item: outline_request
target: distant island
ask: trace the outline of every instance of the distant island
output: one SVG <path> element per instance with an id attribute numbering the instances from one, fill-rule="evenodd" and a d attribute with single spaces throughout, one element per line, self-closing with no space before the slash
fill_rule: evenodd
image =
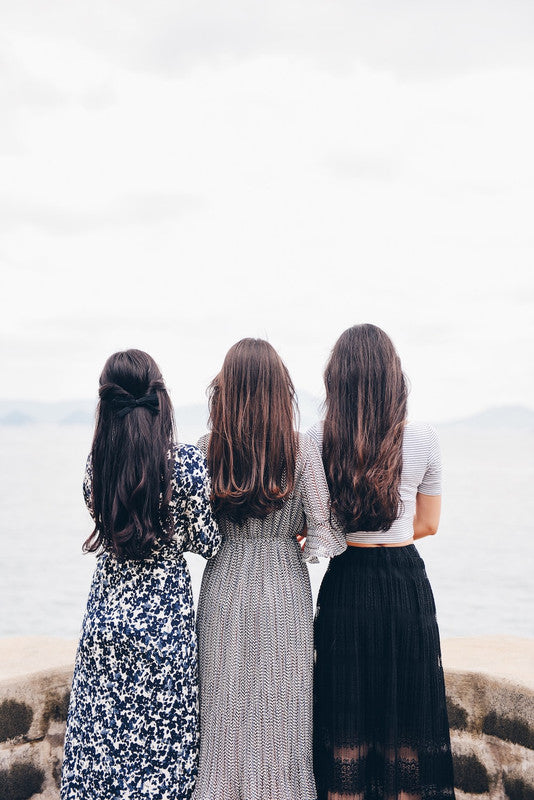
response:
<path id="1" fill-rule="evenodd" d="M 79 424 L 93 424 L 96 405 L 96 400 L 84 400 L 78 400 L 55 402 L 45 402 L 22 400 L 0 400 L 0 425 L 27 425 L 32 423 Z"/>
<path id="2" fill-rule="evenodd" d="M 511 405 L 491 408 L 465 418 L 444 423 L 437 424 L 439 428 L 448 427 L 464 427 L 484 429 L 503 429 L 530 430 L 534 429 L 534 411 L 524 406 Z"/>
<path id="3" fill-rule="evenodd" d="M 0 400 L 0 426 L 26 426 L 31 424 L 94 425 L 96 400 L 84 399 L 51 403 L 20 400 Z M 524 431 L 534 430 L 534 410 L 524 406 L 511 405 L 490 408 L 464 418 L 445 422 L 435 423 L 438 428 L 500 429 Z M 206 404 L 192 404 L 175 407 L 178 429 L 198 431 L 198 436 L 207 429 L 208 408 Z M 298 392 L 300 427 L 303 431 L 321 417 L 321 400 L 306 392 Z"/>
<path id="4" fill-rule="evenodd" d="M 97 400 L 84 399 L 79 400 L 56 402 L 43 402 L 23 400 L 0 400 L 0 425 L 11 426 L 34 424 L 51 423 L 63 425 L 94 425 Z M 207 429 L 208 410 L 207 404 L 190 404 L 175 407 L 178 428 L 199 430 L 199 435 Z M 304 429 L 314 423 L 320 415 L 321 400 L 306 392 L 299 393 L 300 427 Z"/>

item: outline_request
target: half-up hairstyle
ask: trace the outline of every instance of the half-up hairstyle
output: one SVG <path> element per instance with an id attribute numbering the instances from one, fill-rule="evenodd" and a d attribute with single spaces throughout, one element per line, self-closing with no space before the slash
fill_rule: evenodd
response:
<path id="1" fill-rule="evenodd" d="M 379 328 L 370 324 L 361 324 L 346 330 L 335 344 L 325 371 L 326 405 L 323 439 L 323 460 L 331 497 L 331 508 L 337 519 L 347 532 L 388 530 L 399 514 L 403 435 L 407 411 L 407 386 L 398 355 L 390 338 Z"/>
<path id="2" fill-rule="evenodd" d="M 294 388 L 287 369 L 273 347 L 264 340 L 247 338 L 236 343 L 227 354 L 220 372 L 210 385 L 210 420 L 212 431 L 208 447 L 207 459 L 212 485 L 212 496 L 215 513 L 240 524 L 249 517 L 263 518 L 273 511 L 279 509 L 294 487 L 297 441 L 294 426 L 296 405 Z"/>
<path id="3" fill-rule="evenodd" d="M 92 482 L 91 503 L 96 527 L 83 545 L 86 552 L 110 552 L 120 559 L 143 559 L 149 555 L 157 541 L 169 541 L 173 534 L 169 519 L 172 462 L 167 457 L 174 438 L 173 410 L 159 367 L 148 354 L 139 350 L 132 349 L 113 354 L 107 361 L 100 377 L 99 398 L 95 431 L 91 450 Z"/>

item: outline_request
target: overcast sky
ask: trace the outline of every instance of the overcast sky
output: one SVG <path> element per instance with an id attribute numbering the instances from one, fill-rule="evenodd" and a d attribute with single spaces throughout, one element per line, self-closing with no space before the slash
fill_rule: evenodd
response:
<path id="1" fill-rule="evenodd" d="M 354 322 L 375 322 L 393 337 L 412 385 L 411 415 L 434 420 L 453 418 L 506 402 L 534 406 L 534 6 L 530 0 L 368 0 L 300 0 L 175 2 L 18 0 L 0 5 L 0 230 L 2 367 L 0 397 L 51 400 L 92 397 L 106 356 L 119 348 L 140 347 L 158 359 L 177 405 L 201 401 L 229 346 L 242 336 L 266 336 L 284 357 L 298 388 L 321 394 L 323 367 L 336 337 Z"/>

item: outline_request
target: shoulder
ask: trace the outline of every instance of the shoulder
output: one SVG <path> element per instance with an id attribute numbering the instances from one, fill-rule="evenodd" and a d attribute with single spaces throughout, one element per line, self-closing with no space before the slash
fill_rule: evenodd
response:
<path id="1" fill-rule="evenodd" d="M 404 435 L 405 440 L 414 441 L 430 442 L 437 441 L 438 437 L 435 429 L 430 423 L 419 421 L 410 421 L 406 423 Z"/>
<path id="2" fill-rule="evenodd" d="M 174 473 L 176 478 L 182 483 L 190 484 L 204 481 L 206 473 L 206 463 L 204 455 L 198 447 L 193 444 L 173 444 L 170 452 L 174 462 Z"/>
<path id="3" fill-rule="evenodd" d="M 210 437 L 209 432 L 200 437 L 196 445 L 205 456 L 207 454 Z"/>
<path id="4" fill-rule="evenodd" d="M 203 453 L 199 447 L 191 444 L 178 444 L 177 446 L 178 456 L 180 461 L 188 470 L 195 469 L 199 466 L 205 467 L 205 458 Z"/>
<path id="5" fill-rule="evenodd" d="M 322 443 L 324 423 L 323 421 L 319 421 L 312 426 L 306 431 L 306 435 L 320 448 L 322 447 Z"/>
<path id="6" fill-rule="evenodd" d="M 298 446 L 297 453 L 297 473 L 299 473 L 309 465 L 315 463 L 322 463 L 322 458 L 320 446 L 315 439 L 307 433 L 297 432 L 297 439 Z"/>
<path id="7" fill-rule="evenodd" d="M 437 433 L 434 427 L 430 424 L 426 422 L 416 421 L 410 421 L 405 425 L 403 448 L 405 454 L 423 455 L 430 457 L 439 454 L 439 441 Z"/>

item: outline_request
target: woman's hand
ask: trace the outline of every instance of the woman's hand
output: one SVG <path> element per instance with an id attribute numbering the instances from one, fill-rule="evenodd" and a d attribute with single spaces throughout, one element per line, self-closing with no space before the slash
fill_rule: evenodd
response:
<path id="1" fill-rule="evenodd" d="M 307 525 L 305 524 L 302 530 L 299 534 L 296 535 L 296 538 L 300 545 L 301 550 L 304 550 L 307 534 Z"/>

